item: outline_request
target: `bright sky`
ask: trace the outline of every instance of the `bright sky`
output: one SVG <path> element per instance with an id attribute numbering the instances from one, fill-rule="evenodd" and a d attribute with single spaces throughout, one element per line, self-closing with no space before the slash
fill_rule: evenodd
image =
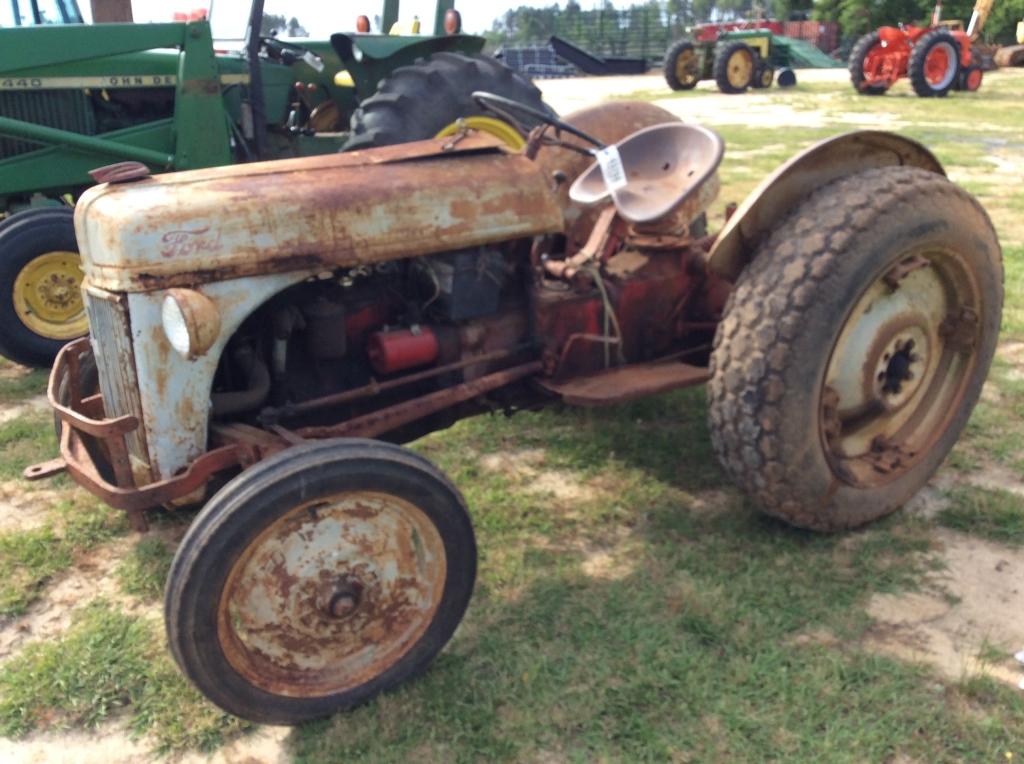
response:
<path id="1" fill-rule="evenodd" d="M 330 3 L 313 0 L 266 0 L 264 12 L 297 18 L 314 37 L 325 38 L 336 31 L 353 31 L 357 15 L 364 14 L 372 18 L 380 13 L 383 3 L 378 0 L 364 0 Z M 522 5 L 541 7 L 553 5 L 558 0 L 519 0 L 512 2 L 485 2 L 464 0 L 455 4 L 462 15 L 465 32 L 481 33 L 491 28 L 493 21 L 508 10 Z M 209 0 L 132 0 L 135 22 L 158 21 L 170 21 L 175 11 L 185 12 L 209 6 Z M 243 30 L 250 4 L 249 0 L 212 0 L 215 37 L 233 36 L 227 30 Z M 433 17 L 434 0 L 404 0 L 401 4 L 401 19 L 405 20 L 417 16 L 427 25 Z M 89 0 L 78 0 L 86 19 L 90 16 Z M 637 0 L 614 0 L 615 6 L 625 8 L 633 4 Z M 599 3 L 594 0 L 579 0 L 583 8 L 597 7 Z M 424 32 L 430 31 L 425 25 Z"/>

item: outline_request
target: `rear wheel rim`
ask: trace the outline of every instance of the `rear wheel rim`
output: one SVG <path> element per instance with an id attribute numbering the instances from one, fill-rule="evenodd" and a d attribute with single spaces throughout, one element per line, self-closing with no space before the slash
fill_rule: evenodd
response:
<path id="1" fill-rule="evenodd" d="M 422 509 L 392 494 L 360 491 L 342 493 L 300 504 L 271 523 L 244 550 L 229 572 L 219 601 L 217 622 L 218 640 L 228 663 L 252 685 L 270 693 L 291 697 L 320 697 L 349 691 L 376 678 L 398 662 L 418 643 L 436 616 L 445 588 L 447 562 L 441 533 Z"/>
<path id="2" fill-rule="evenodd" d="M 451 136 L 462 130 L 471 129 L 493 136 L 510 148 L 516 151 L 522 150 L 526 146 L 526 142 L 522 135 L 510 124 L 502 120 L 486 116 L 469 116 L 457 120 L 444 127 L 434 137 L 441 138 Z"/>
<path id="3" fill-rule="evenodd" d="M 84 335 L 88 330 L 88 322 L 85 314 L 81 294 L 82 274 L 80 257 L 76 252 L 62 251 L 53 251 L 41 254 L 29 261 L 18 273 L 14 283 L 12 297 L 16 313 L 24 325 L 34 333 L 47 339 L 68 340 Z"/>
<path id="4" fill-rule="evenodd" d="M 973 273 L 956 254 L 939 249 L 909 253 L 871 283 L 849 313 L 833 347 L 821 393 L 820 433 L 831 468 L 841 480 L 861 488 L 887 484 L 910 471 L 941 437 L 960 407 L 978 361 L 981 313 L 980 287 Z"/>
<path id="5" fill-rule="evenodd" d="M 946 89 L 952 82 L 956 74 L 957 58 L 952 45 L 947 42 L 939 42 L 932 47 L 926 55 L 924 63 L 924 76 L 929 85 L 936 90 Z"/>
<path id="6" fill-rule="evenodd" d="M 727 65 L 727 78 L 731 86 L 735 88 L 744 88 L 750 83 L 753 69 L 753 61 L 752 56 L 747 50 L 736 50 L 729 58 Z"/>

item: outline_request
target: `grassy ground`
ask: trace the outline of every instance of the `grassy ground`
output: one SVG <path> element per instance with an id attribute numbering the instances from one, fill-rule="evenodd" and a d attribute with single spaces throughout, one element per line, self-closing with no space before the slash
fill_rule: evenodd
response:
<path id="1" fill-rule="evenodd" d="M 924 588 L 942 562 L 940 536 L 954 531 L 1005 545 L 1007 559 L 1024 543 L 1024 436 L 1024 186 L 1021 182 L 1024 77 L 990 77 L 981 92 L 932 102 L 898 92 L 883 99 L 856 98 L 845 85 L 815 84 L 757 95 L 760 103 L 808 114 L 808 123 L 715 124 L 728 142 L 716 218 L 727 201 L 738 200 L 779 163 L 816 139 L 886 116 L 905 134 L 929 144 L 955 179 L 980 197 L 999 230 L 1006 260 L 1007 306 L 1000 354 L 990 383 L 965 436 L 935 482 L 944 507 L 935 515 L 904 512 L 860 532 L 827 537 L 801 532 L 759 516 L 727 482 L 709 450 L 703 390 L 689 390 L 603 411 L 556 411 L 469 420 L 414 445 L 446 471 L 466 494 L 481 553 L 478 585 L 467 618 L 449 648 L 422 678 L 351 713 L 293 731 L 284 746 L 298 762 L 399 761 L 1003 761 L 1024 755 L 1024 693 L 984 675 L 948 676 L 873 650 L 866 638 L 876 626 L 867 610 L 872 597 Z M 242 725 L 214 710 L 184 684 L 163 650 L 159 605 L 162 582 L 180 527 L 168 522 L 149 539 L 130 534 L 124 523 L 64 481 L 33 508 L 41 523 L 0 533 L 0 624 L 9 627 L 44 607 L 62 581 L 102 568 L 110 585 L 67 606 L 75 615 L 67 627 L 18 647 L 0 663 L 0 734 L 15 738 L 63 728 L 99 728 L 99 735 L 140 734 L 158 750 L 212 749 L 245 733 Z M 49 455 L 54 445 L 43 414 L 29 412 L 0 425 L 0 479 L 12 480 L 26 463 Z M 42 376 L 0 367 L 0 400 L 13 405 L 42 390 Z M 997 663 L 1024 643 L 978 645 L 979 659 Z M 639 94 L 685 111 L 689 95 Z M 744 98 L 725 98 L 719 108 L 743 109 Z"/>

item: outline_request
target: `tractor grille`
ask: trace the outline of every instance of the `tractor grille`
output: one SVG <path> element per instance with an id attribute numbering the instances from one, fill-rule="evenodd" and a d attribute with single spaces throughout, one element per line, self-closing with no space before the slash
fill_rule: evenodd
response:
<path id="1" fill-rule="evenodd" d="M 96 135 L 97 129 L 93 107 L 86 93 L 80 90 L 56 90 L 52 91 L 16 92 L 0 92 L 0 114 L 13 119 L 88 135 Z M 0 160 L 41 148 L 42 144 L 0 136 Z"/>
<path id="2" fill-rule="evenodd" d="M 85 289 L 85 304 L 89 322 L 92 347 L 97 367 L 106 418 L 112 418 L 131 414 L 140 421 L 140 427 L 126 436 L 127 448 L 135 466 L 149 464 L 142 418 L 126 297 L 90 287 Z M 132 469 L 138 475 L 138 469 Z"/>

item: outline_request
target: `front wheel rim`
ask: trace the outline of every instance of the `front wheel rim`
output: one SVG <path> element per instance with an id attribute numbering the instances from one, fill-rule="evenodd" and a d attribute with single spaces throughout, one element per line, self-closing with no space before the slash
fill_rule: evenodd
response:
<path id="1" fill-rule="evenodd" d="M 834 474 L 847 483 L 860 487 L 884 485 L 906 474 L 937 444 L 960 408 L 978 361 L 982 315 L 980 288 L 972 272 L 956 254 L 938 249 L 907 254 L 874 280 L 849 313 L 834 344 L 820 394 L 820 429 L 823 445 Z"/>
<path id="2" fill-rule="evenodd" d="M 22 323 L 32 332 L 47 339 L 69 340 L 83 335 L 89 330 L 81 295 L 81 287 L 83 276 L 80 257 L 77 253 L 66 251 L 53 251 L 41 254 L 29 261 L 18 273 L 13 286 L 12 297 L 15 311 Z"/>
<path id="3" fill-rule="evenodd" d="M 444 593 L 447 570 L 444 543 L 438 529 L 422 509 L 392 494 L 360 491 L 342 493 L 301 504 L 271 523 L 249 544 L 231 568 L 220 596 L 217 620 L 218 642 L 228 662 L 248 683 L 267 692 L 288 697 L 320 697 L 350 691 L 375 679 L 397 663 L 417 644 L 435 618 Z"/>

